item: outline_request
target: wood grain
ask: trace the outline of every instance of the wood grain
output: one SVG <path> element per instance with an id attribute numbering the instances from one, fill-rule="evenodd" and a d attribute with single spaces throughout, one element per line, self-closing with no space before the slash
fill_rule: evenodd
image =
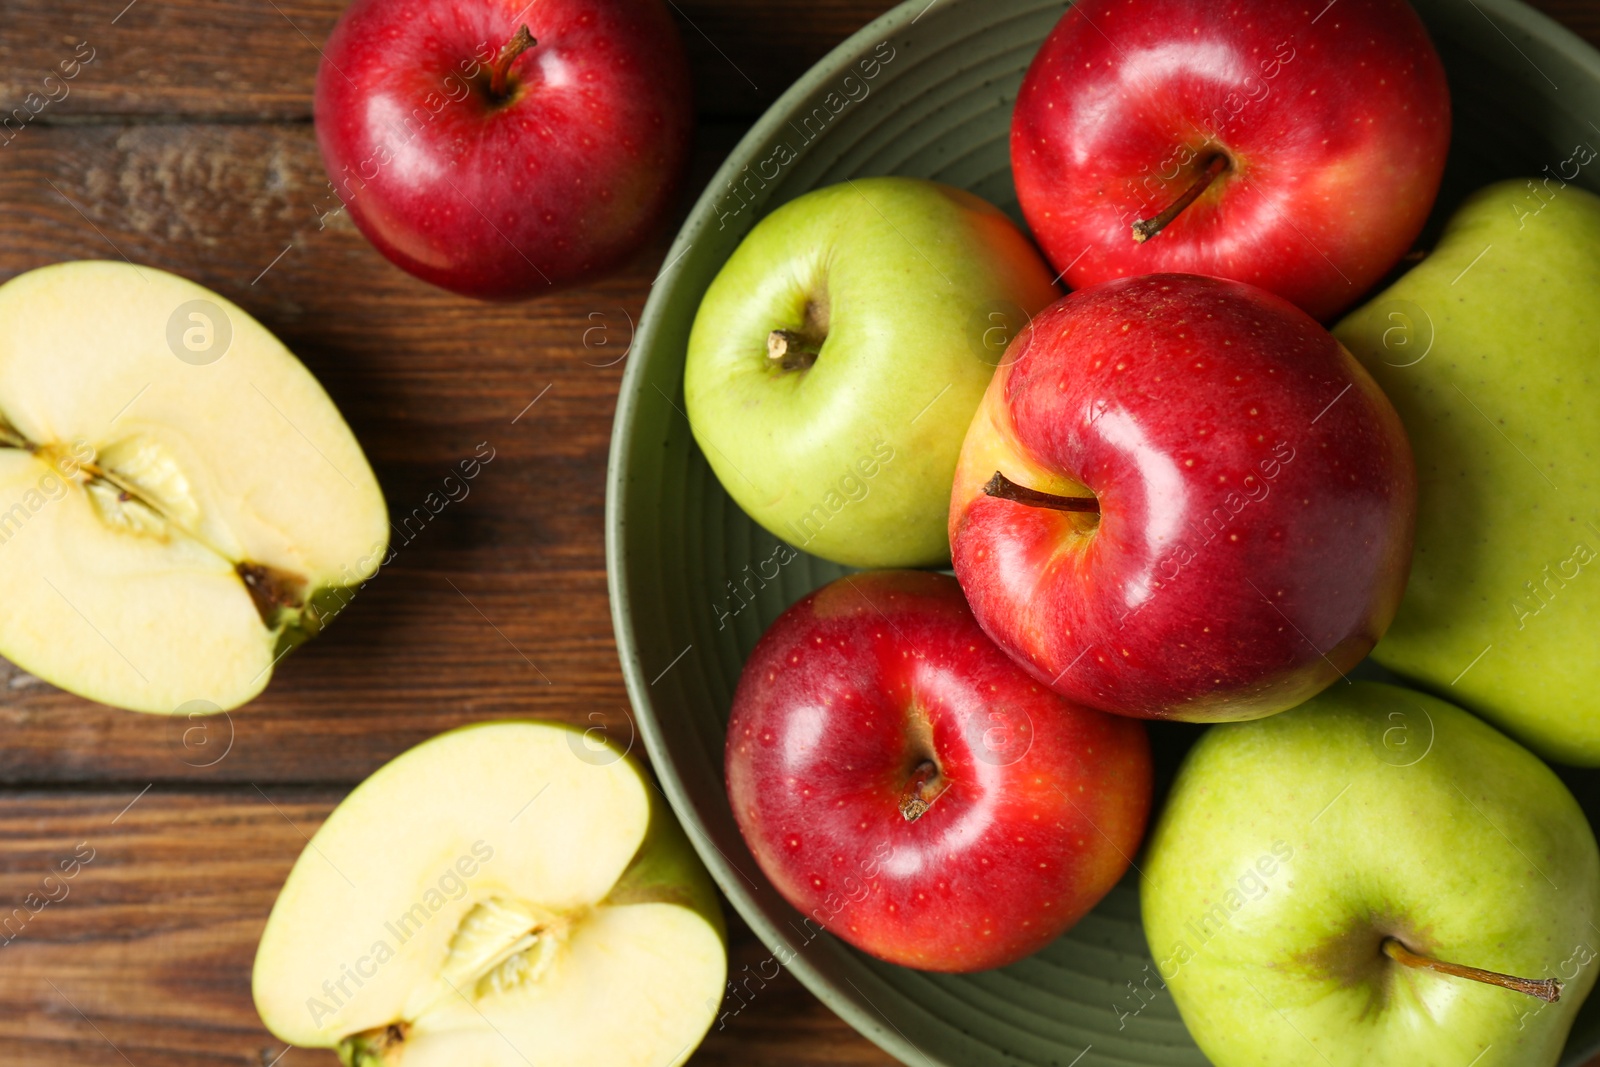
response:
<path id="1" fill-rule="evenodd" d="M 132 1063 L 138 1067 L 191 1067 L 219 1064 L 331 1067 L 338 1061 L 328 1052 L 289 1050 L 264 1030 L 251 1005 L 250 974 L 257 941 L 284 878 L 309 837 L 343 794 L 327 788 L 247 788 L 76 793 L 12 793 L 0 802 L 0 988 L 0 1060 L 15 1067 Z M 852 1033 L 785 973 L 725 1016 L 692 1062 L 698 1067 L 730 1067 L 752 1063 L 792 1065 L 882 1065 L 894 1062 Z M 734 968 L 766 958 L 758 941 L 730 915 Z"/>
<path id="2" fill-rule="evenodd" d="M 0 280 L 39 265 L 77 257 L 127 258 L 180 272 L 224 293 L 284 338 L 328 388 L 369 452 L 404 548 L 327 634 L 285 661 L 266 696 L 229 717 L 203 721 L 144 717 L 89 705 L 0 662 L 0 1063 L 19 1067 L 332 1065 L 330 1054 L 285 1050 L 263 1030 L 250 1002 L 249 973 L 256 940 L 284 876 L 318 823 L 351 786 L 391 756 L 446 728 L 486 718 L 528 716 L 604 725 L 621 744 L 632 736 L 606 600 L 603 522 L 605 456 L 628 337 L 664 255 L 669 228 L 614 278 L 518 307 L 488 307 L 434 291 L 387 265 L 337 213 L 314 149 L 310 100 L 321 46 L 344 0 L 8 0 L 0 33 L 0 118 L 24 107 L 30 120 L 0 131 Z M 702 117 L 689 191 L 700 188 L 749 122 L 827 49 L 892 5 L 886 0 L 675 0 Z M 695 1065 L 883 1065 L 891 1062 L 784 975 L 711 1033 Z M 496 454 L 464 499 L 435 515 L 416 511 L 449 470 L 483 442 Z M 8 932 L 3 924 L 33 894 L 61 894 L 43 879 L 83 846 L 94 851 L 61 898 Z M 1537 0 L 1537 5 L 1593 41 L 1600 40 L 1600 5 L 1591 0 Z M 733 968 L 763 959 L 765 950 L 733 919 Z M 62 93 L 62 62 L 83 63 Z"/>

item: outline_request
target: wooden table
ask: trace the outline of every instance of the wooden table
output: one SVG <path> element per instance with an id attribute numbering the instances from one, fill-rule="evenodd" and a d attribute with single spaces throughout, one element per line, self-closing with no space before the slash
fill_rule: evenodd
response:
<path id="1" fill-rule="evenodd" d="M 333 204 L 314 144 L 310 102 L 318 55 L 343 0 L 7 0 L 0 28 L 0 109 L 18 107 L 84 41 L 94 53 L 64 98 L 50 103 L 0 147 L 0 278 L 66 258 L 126 258 L 184 274 L 240 303 L 284 339 L 328 388 L 368 452 L 396 520 L 413 512 L 455 464 L 486 441 L 496 455 L 465 497 L 427 520 L 329 632 L 285 661 L 264 697 L 226 719 L 168 721 L 89 705 L 0 663 L 0 918 L 36 892 L 61 858 L 94 857 L 0 952 L 0 1062 L 10 1067 L 332 1065 L 331 1054 L 285 1049 L 262 1028 L 251 1004 L 249 975 L 256 942 L 283 877 L 322 818 L 353 785 L 393 755 L 449 727 L 489 718 L 530 716 L 588 723 L 593 712 L 626 737 L 628 711 L 607 607 L 603 542 L 603 477 L 623 354 L 669 240 L 667 233 L 606 282 L 514 307 L 485 306 L 438 292 L 386 264 L 342 216 L 320 220 Z M 676 15 L 694 67 L 700 118 L 690 192 L 699 190 L 748 124 L 808 65 L 891 3 L 887 0 L 678 0 Z M 710 1036 L 693 1063 L 786 1066 L 892 1063 L 785 976 Z M 1600 41 L 1597 0 L 1539 0 L 1541 5 L 1592 41 Z M 734 968 L 759 960 L 761 949 L 732 915 Z"/>

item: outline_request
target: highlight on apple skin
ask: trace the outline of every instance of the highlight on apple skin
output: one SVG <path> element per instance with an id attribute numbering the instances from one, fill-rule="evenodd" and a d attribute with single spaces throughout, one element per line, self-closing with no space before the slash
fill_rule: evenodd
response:
<path id="1" fill-rule="evenodd" d="M 1317 323 L 1281 298 L 1242 283 L 1184 274 L 1115 280 L 1068 296 L 1038 316 L 1010 347 L 967 434 L 952 494 L 950 524 L 955 572 L 982 628 L 1036 678 L 1078 704 L 1142 718 L 1219 721 L 1265 717 L 1299 704 L 1341 677 L 1367 654 L 1393 619 L 1409 570 L 1416 491 L 1411 451 L 1396 412 L 1365 370 Z"/>
<path id="2" fill-rule="evenodd" d="M 1356 301 L 1411 249 L 1438 192 L 1450 139 L 1451 105 L 1443 67 L 1421 20 L 1405 0 L 1341 0 L 1336 8 L 1256 0 L 1089 0 L 1072 5 L 1038 51 L 1018 93 L 1011 134 L 1011 160 L 1019 199 L 1032 233 L 1074 290 L 1119 277 L 1161 272 L 1198 273 L 1249 282 L 1275 292 L 1324 322 Z"/>
<path id="3" fill-rule="evenodd" d="M 1139 845 L 1151 802 L 1151 759 L 1144 724 L 1075 706 L 1026 676 L 977 626 L 954 579 L 927 571 L 884 571 L 845 577 L 804 597 L 776 620 L 751 653 L 735 693 L 725 756 L 729 800 L 741 832 L 765 874 L 808 922 L 883 960 L 928 971 L 967 972 L 1002 966 L 1035 952 L 1076 923 L 1118 882 Z"/>
<path id="4" fill-rule="evenodd" d="M 493 300 L 525 299 L 603 275 L 638 251 L 671 209 L 687 165 L 693 115 L 688 66 L 674 21 L 661 0 L 540 0 L 526 5 L 448 0 L 353 0 L 324 46 L 315 93 L 316 133 L 331 187 L 363 234 L 390 261 L 425 281 L 464 295 Z"/>

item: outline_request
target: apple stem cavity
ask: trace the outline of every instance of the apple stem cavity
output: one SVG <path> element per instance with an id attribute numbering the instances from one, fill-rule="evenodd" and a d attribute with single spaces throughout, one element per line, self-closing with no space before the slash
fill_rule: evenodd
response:
<path id="1" fill-rule="evenodd" d="M 783 329 L 773 329 L 767 337 L 767 359 L 783 370 L 807 370 L 814 364 L 820 353 L 820 347 L 807 340 L 799 332 Z"/>
<path id="2" fill-rule="evenodd" d="M 284 613 L 297 611 L 305 605 L 307 584 L 304 578 L 263 564 L 242 561 L 235 565 L 235 571 L 246 588 L 265 626 L 274 631 L 284 620 Z"/>
<path id="3" fill-rule="evenodd" d="M 509 99 L 508 80 L 510 68 L 517 58 L 529 49 L 535 46 L 537 42 L 526 25 L 522 25 L 513 36 L 502 48 L 497 56 L 491 69 L 488 93 L 493 102 L 500 103 Z"/>
<path id="4" fill-rule="evenodd" d="M 1155 236 L 1201 195 L 1205 190 L 1230 165 L 1227 155 L 1217 153 L 1210 157 L 1199 175 L 1177 199 L 1165 209 L 1151 218 L 1137 221 L 1132 226 L 1133 241 L 1143 243 Z"/>
<path id="5" fill-rule="evenodd" d="M 983 492 L 987 495 L 1032 507 L 1079 513 L 1099 513 L 1099 501 L 1095 496 L 1081 497 L 1067 497 L 1042 492 L 1015 483 L 997 470 L 983 488 Z"/>
<path id="6" fill-rule="evenodd" d="M 907 822 L 914 822 L 927 812 L 948 786 L 948 781 L 942 774 L 937 764 L 932 759 L 922 760 L 914 770 L 899 805 L 900 812 Z"/>
<path id="7" fill-rule="evenodd" d="M 1438 960 L 1415 953 L 1394 938 L 1386 938 L 1380 947 L 1386 956 L 1406 966 L 1433 971 L 1450 976 L 1464 978 L 1522 993 L 1549 1003 L 1559 1001 L 1563 986 L 1558 979 L 1528 979 Z"/>

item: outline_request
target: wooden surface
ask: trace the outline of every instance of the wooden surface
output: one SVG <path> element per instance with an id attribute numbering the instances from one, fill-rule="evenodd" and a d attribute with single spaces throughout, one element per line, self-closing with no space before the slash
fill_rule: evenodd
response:
<path id="1" fill-rule="evenodd" d="M 337 17 L 342 0 L 7 0 L 0 26 L 0 106 L 16 107 L 87 40 L 94 54 L 60 98 L 0 149 L 0 279 L 63 258 L 128 258 L 185 274 L 235 300 L 282 337 L 328 388 L 367 450 L 398 524 L 481 441 L 496 451 L 467 498 L 434 515 L 328 633 L 284 662 L 266 695 L 242 711 L 204 723 L 146 717 L 92 706 L 0 665 L 0 916 L 34 893 L 60 895 L 0 950 L 0 1063 L 11 1067 L 332 1065 L 331 1054 L 284 1050 L 262 1027 L 250 1003 L 249 974 L 256 941 L 283 877 L 319 822 L 350 787 L 392 756 L 443 729 L 491 717 L 534 716 L 590 724 L 597 713 L 620 740 L 631 732 L 606 601 L 603 542 L 603 472 L 623 354 L 667 245 L 667 233 L 606 282 L 515 307 L 488 307 L 434 291 L 387 265 L 340 215 L 323 227 L 317 217 L 332 207 L 309 124 L 317 50 Z M 694 66 L 701 121 L 687 203 L 752 119 L 810 64 L 890 3 L 878 0 L 678 0 L 679 25 Z M 711 1035 L 694 1064 L 881 1065 L 891 1062 L 784 976 Z M 1594 42 L 1600 39 L 1600 2 L 1544 0 L 1541 5 Z M 71 880 L 46 891 L 43 876 L 73 855 L 92 857 Z M 734 918 L 734 970 L 762 950 Z"/>

